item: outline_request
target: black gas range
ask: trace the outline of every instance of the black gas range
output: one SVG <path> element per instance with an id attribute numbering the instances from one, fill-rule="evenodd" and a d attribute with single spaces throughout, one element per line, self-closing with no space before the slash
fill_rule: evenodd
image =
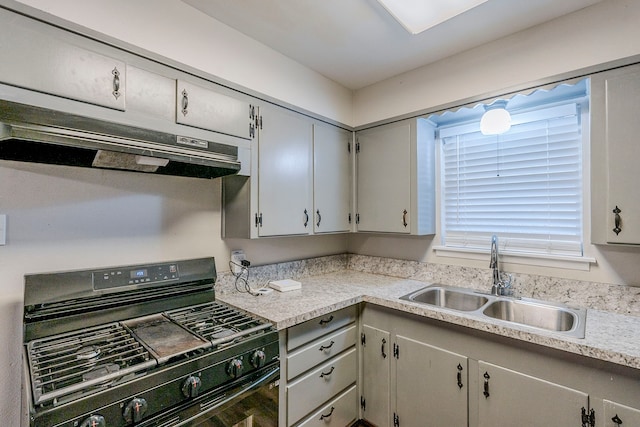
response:
<path id="1" fill-rule="evenodd" d="M 25 393 L 31 426 L 44 427 L 182 426 L 196 425 L 204 419 L 213 420 L 218 412 L 228 408 L 254 391 L 274 389 L 279 379 L 279 348 L 277 331 L 267 322 L 215 300 L 214 286 L 216 278 L 215 261 L 211 258 L 25 276 L 24 331 Z M 276 410 L 274 425 L 277 425 L 277 391 L 265 399 L 275 400 Z"/>

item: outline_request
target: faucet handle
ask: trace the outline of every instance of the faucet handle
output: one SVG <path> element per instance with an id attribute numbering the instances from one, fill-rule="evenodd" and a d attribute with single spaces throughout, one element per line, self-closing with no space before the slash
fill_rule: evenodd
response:
<path id="1" fill-rule="evenodd" d="M 500 285 L 501 283 L 500 291 L 502 296 L 515 296 L 515 290 L 512 286 L 513 282 L 513 275 L 508 273 L 501 272 L 500 279 Z"/>

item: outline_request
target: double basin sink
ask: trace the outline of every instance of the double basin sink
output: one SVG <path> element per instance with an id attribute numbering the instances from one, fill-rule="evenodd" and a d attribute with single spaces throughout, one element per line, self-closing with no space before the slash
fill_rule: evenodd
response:
<path id="1" fill-rule="evenodd" d="M 549 331 L 576 338 L 584 338 L 586 318 L 586 310 L 572 308 L 559 304 L 531 299 L 523 299 L 486 294 L 469 289 L 440 285 L 432 285 L 401 297 L 401 299 L 466 313 L 482 318 L 490 318 L 510 324 L 514 323 L 539 330 Z"/>

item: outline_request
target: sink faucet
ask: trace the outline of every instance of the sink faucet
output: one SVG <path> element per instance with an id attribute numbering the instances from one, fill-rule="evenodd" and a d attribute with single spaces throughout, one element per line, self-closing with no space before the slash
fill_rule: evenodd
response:
<path id="1" fill-rule="evenodd" d="M 491 248 L 490 263 L 489 267 L 493 270 L 493 281 L 491 291 L 491 295 L 511 295 L 511 280 L 502 280 L 502 274 L 499 267 L 498 240 L 496 235 L 493 235 L 491 241 Z"/>

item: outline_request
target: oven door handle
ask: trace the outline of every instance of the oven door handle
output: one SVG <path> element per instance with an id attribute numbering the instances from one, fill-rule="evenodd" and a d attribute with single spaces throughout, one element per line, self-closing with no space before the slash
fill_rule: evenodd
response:
<path id="1" fill-rule="evenodd" d="M 261 376 L 253 380 L 239 383 L 231 389 L 200 403 L 201 410 L 195 415 L 187 419 L 183 419 L 174 425 L 169 425 L 172 427 L 178 427 L 187 425 L 194 420 L 202 417 L 216 410 L 224 405 L 237 399 L 244 395 L 260 388 L 275 380 L 279 379 L 280 369 L 279 365 L 275 365 L 272 369 L 269 370 Z"/>

